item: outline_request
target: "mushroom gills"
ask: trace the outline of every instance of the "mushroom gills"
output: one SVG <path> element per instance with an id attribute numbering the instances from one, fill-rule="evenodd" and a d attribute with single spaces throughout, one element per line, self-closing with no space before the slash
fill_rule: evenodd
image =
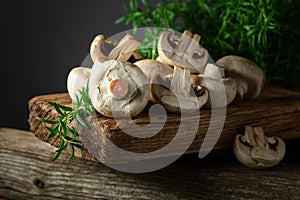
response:
<path id="1" fill-rule="evenodd" d="M 245 135 L 243 136 L 239 134 L 236 137 L 234 143 L 234 152 L 238 160 L 243 164 L 248 167 L 258 169 L 262 169 L 274 166 L 278 164 L 283 158 L 285 153 L 285 145 L 283 141 L 278 137 L 266 137 L 263 131 L 262 127 L 257 127 L 245 126 Z"/>
<path id="2" fill-rule="evenodd" d="M 191 70 L 192 73 L 202 73 L 207 62 L 209 57 L 207 51 L 199 45 L 199 43 L 201 36 L 197 34 L 192 34 L 189 30 L 185 30 L 182 35 L 180 39 L 172 35 L 172 32 L 168 31 L 162 32 L 158 41 L 158 50 L 159 58 L 165 63 L 171 66 L 175 66 L 176 65 Z"/>

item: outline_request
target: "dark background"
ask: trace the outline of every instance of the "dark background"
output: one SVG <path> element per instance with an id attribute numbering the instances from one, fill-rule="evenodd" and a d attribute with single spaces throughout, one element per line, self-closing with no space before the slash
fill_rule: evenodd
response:
<path id="1" fill-rule="evenodd" d="M 27 121 L 28 115 L 28 101 L 35 96 L 45 94 L 66 92 L 66 79 L 69 72 L 72 68 L 80 65 L 89 53 L 89 48 L 91 42 L 97 34 L 113 35 L 131 28 L 130 25 L 121 24 L 115 25 L 115 20 L 124 15 L 123 4 L 128 4 L 128 1 L 110 1 L 90 0 L 86 1 L 74 0 L 66 0 L 62 1 L 56 0 L 49 1 L 41 0 L 18 1 L 12 0 L 10 1 L 4 1 L 1 6 L 1 56 L 2 60 L 1 73 L 1 110 L 0 127 L 11 127 L 23 129 L 29 129 Z M 160 1 L 152 1 L 153 6 Z"/>

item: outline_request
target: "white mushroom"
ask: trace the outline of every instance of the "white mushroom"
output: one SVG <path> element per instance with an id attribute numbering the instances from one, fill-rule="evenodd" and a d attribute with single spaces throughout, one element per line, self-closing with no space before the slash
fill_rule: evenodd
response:
<path id="1" fill-rule="evenodd" d="M 143 58 L 136 52 L 136 50 L 140 44 L 140 42 L 134 39 L 131 35 L 127 34 L 122 38 L 120 42 L 112 38 L 108 38 L 107 36 L 101 35 L 96 36 L 91 44 L 90 49 L 90 54 L 93 61 L 94 63 L 97 59 L 100 63 L 110 60 L 116 59 L 122 61 L 127 61 L 132 57 L 136 58 L 133 60 L 138 60 Z"/>
<path id="2" fill-rule="evenodd" d="M 115 117 L 130 116 L 132 117 L 138 115 L 146 106 L 148 102 L 150 90 L 149 83 L 144 73 L 137 66 L 133 64 L 128 62 L 124 62 L 116 60 L 111 60 L 102 63 L 96 62 L 93 67 L 91 73 L 89 84 L 89 94 L 93 105 L 98 112 L 107 117 Z"/>
<path id="3" fill-rule="evenodd" d="M 88 80 L 89 80 L 91 68 L 81 67 L 74 67 L 69 73 L 67 79 L 67 89 L 70 96 L 73 101 L 77 100 L 76 99 L 76 94 L 79 98 L 80 96 L 80 95 L 79 91 L 82 90 L 83 87 L 87 87 Z"/>
<path id="4" fill-rule="evenodd" d="M 216 64 L 221 67 L 225 69 L 225 76 L 233 78 L 236 82 L 238 87 L 237 95 L 235 101 L 240 102 L 244 100 L 251 100 L 257 98 L 260 94 L 261 91 L 264 86 L 265 76 L 264 78 L 264 73 L 257 64 L 246 58 L 238 56 L 230 55 L 231 56 L 226 56 L 218 60 Z"/>
<path id="5" fill-rule="evenodd" d="M 208 99 L 208 94 L 205 88 L 192 88 L 190 82 L 190 71 L 187 69 L 185 69 L 175 66 L 173 72 L 172 77 L 170 76 L 163 78 L 159 75 L 156 76 L 156 80 L 154 82 L 159 84 L 152 85 L 152 90 L 153 92 L 159 100 L 161 104 L 165 107 L 167 111 L 176 113 L 185 112 L 194 112 L 200 109 L 204 105 L 205 105 Z"/>
<path id="6" fill-rule="evenodd" d="M 208 94 L 206 90 L 199 87 L 192 88 L 190 82 L 191 72 L 203 72 L 204 68 L 207 63 L 209 57 L 207 51 L 199 46 L 200 35 L 196 34 L 194 35 L 189 31 L 185 29 L 180 39 L 174 37 L 170 31 L 166 31 L 161 33 L 158 43 L 158 51 L 160 59 L 167 64 L 174 67 L 173 73 L 172 77 L 168 80 L 163 81 L 165 86 L 158 85 L 153 88 L 156 93 L 161 92 L 160 101 L 169 112 L 193 112 L 200 109 L 208 100 Z M 158 78 L 162 79 L 158 74 Z M 167 87 L 171 90 L 166 90 Z"/>
<path id="7" fill-rule="evenodd" d="M 172 76 L 173 72 L 173 68 L 161 62 L 155 60 L 149 59 L 143 59 L 145 60 L 141 60 L 134 63 L 136 65 L 140 68 L 147 77 L 149 81 L 150 85 L 150 91 L 151 91 L 149 99 L 150 101 L 155 103 L 159 103 L 158 95 L 159 96 L 162 94 L 157 94 L 156 95 L 155 90 L 153 90 L 153 85 L 158 84 L 159 84 L 157 81 L 157 76 L 159 75 L 162 80 L 166 81 L 166 79 L 170 79 Z"/>
<path id="8" fill-rule="evenodd" d="M 193 73 L 203 73 L 206 64 L 208 60 L 208 52 L 204 48 L 200 47 L 199 43 L 201 36 L 197 34 L 193 35 L 189 30 L 185 30 L 182 35 L 180 39 L 175 36 L 169 31 L 162 32 L 158 41 L 158 50 L 159 58 L 165 63 L 171 66 L 178 66 L 189 69 Z"/>
<path id="9" fill-rule="evenodd" d="M 218 108 L 226 106 L 232 102 L 235 99 L 237 91 L 237 87 L 236 83 L 233 79 L 229 78 L 222 78 L 212 77 L 204 75 L 192 75 L 191 80 L 191 85 L 195 88 L 196 86 L 206 88 L 208 92 L 210 97 L 214 97 L 214 99 L 209 98 L 206 105 L 204 106 L 211 108 L 212 106 L 212 102 L 214 108 Z"/>
<path id="10" fill-rule="evenodd" d="M 245 131 L 245 135 L 243 136 L 239 134 L 235 136 L 234 147 L 234 151 L 235 155 L 240 162 L 246 166 L 250 168 L 258 169 L 262 169 L 274 166 L 278 164 L 283 158 L 285 154 L 285 145 L 282 139 L 278 137 L 266 137 L 263 131 L 262 127 L 256 127 L 246 126 Z"/>

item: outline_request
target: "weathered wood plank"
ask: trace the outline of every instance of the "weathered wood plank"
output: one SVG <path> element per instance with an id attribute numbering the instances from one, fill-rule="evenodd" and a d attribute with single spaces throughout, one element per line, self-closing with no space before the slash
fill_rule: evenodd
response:
<path id="1" fill-rule="evenodd" d="M 4 128 L 0 128 L 0 198 L 9 199 L 20 199 L 25 200 L 30 199 L 174 199 L 270 199 L 295 200 L 300 199 L 300 164 L 286 160 L 275 167 L 265 170 L 252 170 L 244 167 L 235 160 L 231 151 L 226 153 L 222 152 L 213 153 L 201 160 L 192 154 L 184 156 L 171 165 L 158 171 L 142 174 L 133 174 L 118 172 L 99 163 L 85 161 L 79 158 L 75 158 L 70 162 L 67 155 L 63 154 L 56 162 L 50 162 L 56 148 L 38 139 L 30 132 Z"/>
<path id="2" fill-rule="evenodd" d="M 245 125 L 258 126 L 263 126 L 266 135 L 275 135 L 285 139 L 291 139 L 300 137 L 300 93 L 287 90 L 275 87 L 269 87 L 264 90 L 259 98 L 253 101 L 244 103 L 237 105 L 228 105 L 225 124 L 221 136 L 213 149 L 219 149 L 231 147 L 236 133 L 243 133 Z M 118 126 L 120 122 L 117 123 L 114 119 L 109 119 L 99 115 L 87 118 L 91 125 L 91 130 L 85 129 L 77 125 L 78 131 L 82 137 L 89 135 L 94 135 L 96 139 L 93 143 L 101 143 L 99 151 L 103 160 L 111 160 L 108 162 L 126 162 L 127 158 L 121 157 L 116 157 L 103 141 L 103 137 L 106 137 L 115 144 L 121 148 L 133 152 L 151 152 L 160 148 L 167 144 L 173 139 L 180 124 L 180 115 L 176 114 L 168 114 L 167 122 L 162 130 L 154 136 L 149 138 L 136 138 L 124 133 Z M 48 139 L 48 132 L 44 124 L 34 119 L 37 116 L 44 117 L 48 119 L 55 119 L 57 116 L 51 105 L 47 104 L 47 100 L 55 101 L 61 104 L 70 105 L 70 99 L 68 94 L 54 94 L 52 95 L 46 95 L 35 97 L 29 101 L 29 110 L 30 112 L 28 121 L 30 125 L 30 129 L 37 137 L 55 146 L 59 145 L 59 138 Z M 198 152 L 202 144 L 209 125 L 211 112 L 208 110 L 201 110 L 201 117 L 198 132 L 192 144 L 185 153 L 191 153 Z M 132 121 L 138 125 L 144 125 L 150 123 L 150 119 L 145 111 Z M 89 160 L 95 160 L 92 156 L 87 153 L 76 152 L 76 156 L 82 157 Z M 192 114 L 186 121 L 186 127 L 195 126 Z M 180 145 L 186 145 L 185 137 L 191 133 L 187 130 L 182 136 Z M 169 156 L 173 156 L 175 152 L 168 152 L 158 157 Z M 137 130 L 131 128 L 131 132 L 138 134 Z M 216 138 L 212 137 L 208 141 L 209 143 Z M 148 159 L 147 155 L 143 158 Z"/>

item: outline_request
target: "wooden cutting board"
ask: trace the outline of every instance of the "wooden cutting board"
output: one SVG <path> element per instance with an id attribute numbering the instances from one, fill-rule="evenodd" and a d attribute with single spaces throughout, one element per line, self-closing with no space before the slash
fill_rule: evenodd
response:
<path id="1" fill-rule="evenodd" d="M 300 92 L 292 91 L 277 87 L 268 87 L 263 90 L 259 98 L 251 101 L 236 105 L 228 105 L 224 127 L 218 141 L 213 149 L 231 148 L 236 134 L 243 134 L 245 125 L 256 126 L 262 126 L 266 135 L 270 135 L 278 136 L 286 140 L 300 137 Z M 118 122 L 113 119 L 106 118 L 98 114 L 96 117 L 90 117 L 86 119 L 92 127 L 89 131 L 78 125 L 77 130 L 81 136 L 93 135 L 95 139 L 92 142 L 98 145 L 98 160 L 86 151 L 76 150 L 75 156 L 81 157 L 88 160 L 105 162 L 107 159 L 111 162 L 126 162 L 126 157 L 115 155 L 105 142 L 104 137 L 108 138 L 115 145 L 127 151 L 138 153 L 145 153 L 155 151 L 167 145 L 176 135 L 180 122 L 180 114 L 168 114 L 167 120 L 162 130 L 155 135 L 149 138 L 140 138 L 134 137 L 125 133 L 118 127 Z M 28 122 L 30 126 L 30 130 L 39 138 L 44 141 L 58 147 L 60 143 L 60 137 L 47 138 L 49 133 L 44 124 L 34 118 L 37 116 L 52 120 L 57 118 L 57 114 L 51 105 L 47 104 L 47 100 L 53 101 L 63 105 L 72 106 L 70 98 L 66 92 L 60 94 L 53 94 L 37 96 L 33 98 L 29 101 L 29 117 Z M 203 109 L 201 112 L 201 117 L 198 130 L 194 140 L 185 153 L 198 153 L 207 132 L 211 116 L 210 110 Z M 146 111 L 133 119 L 133 123 L 143 126 L 149 124 L 150 120 Z M 185 126 L 196 126 L 192 114 L 186 121 Z M 187 145 L 184 137 L 191 133 L 187 131 L 180 136 L 182 137 L 178 145 Z M 155 157 L 160 157 L 177 156 L 173 152 L 165 152 Z M 207 142 L 213 141 L 216 138 L 210 137 Z M 147 154 L 142 159 L 148 159 Z M 132 133 L 138 130 L 132 129 Z"/>

